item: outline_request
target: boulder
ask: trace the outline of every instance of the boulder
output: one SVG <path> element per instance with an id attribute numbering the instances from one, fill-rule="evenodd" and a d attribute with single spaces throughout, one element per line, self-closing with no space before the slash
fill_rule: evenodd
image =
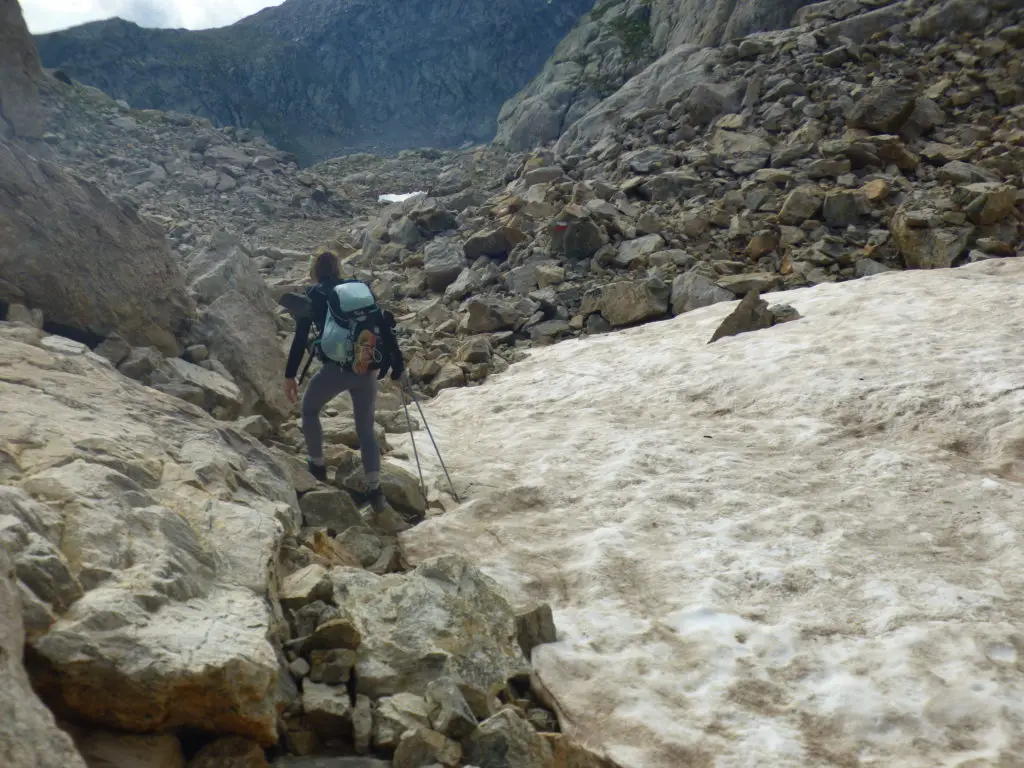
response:
<path id="1" fill-rule="evenodd" d="M 656 278 L 649 278 L 642 281 L 618 281 L 590 291 L 584 297 L 581 313 L 586 314 L 598 311 L 613 327 L 626 326 L 658 318 L 667 315 L 671 290 L 664 282 Z"/>
<path id="2" fill-rule="evenodd" d="M 149 375 L 149 384 L 159 390 L 175 394 L 171 386 L 182 385 L 196 389 L 200 394 L 199 405 L 219 419 L 230 420 L 237 418 L 242 409 L 242 393 L 234 383 L 218 373 L 188 362 L 180 358 L 170 358 L 161 361 L 159 368 Z"/>
<path id="3" fill-rule="evenodd" d="M 779 214 L 780 223 L 791 225 L 798 225 L 809 219 L 813 218 L 821 209 L 825 195 L 824 191 L 816 185 L 802 185 L 793 190 L 787 197 Z"/>
<path id="4" fill-rule="evenodd" d="M 720 302 L 736 300 L 735 294 L 725 288 L 721 287 L 711 280 L 698 272 L 689 272 L 679 276 L 673 281 L 671 295 L 671 305 L 673 314 L 677 315 Z"/>
<path id="5" fill-rule="evenodd" d="M 404 692 L 423 696 L 431 682 L 446 676 L 456 683 L 474 711 L 488 710 L 494 697 L 510 679 L 530 670 L 518 644 L 514 611 L 498 584 L 457 555 L 429 559 L 408 574 L 379 577 L 357 569 L 337 568 L 330 571 L 340 603 L 349 611 L 362 634 L 355 674 L 357 691 L 373 698 Z"/>
<path id="6" fill-rule="evenodd" d="M 554 758 L 551 746 L 513 707 L 506 707 L 485 721 L 465 740 L 464 755 L 468 763 L 488 768 L 554 768 Z"/>
<path id="7" fill-rule="evenodd" d="M 378 749 L 390 751 L 396 748 L 404 732 L 422 728 L 430 728 L 430 708 L 426 700 L 421 696 L 408 693 L 398 693 L 392 696 L 385 696 L 378 701 L 374 714 L 373 729 L 373 744 Z"/>
<path id="8" fill-rule="evenodd" d="M 393 768 L 420 768 L 424 766 L 440 764 L 446 768 L 454 768 L 461 764 L 462 751 L 460 745 L 448 739 L 440 733 L 424 728 L 414 728 L 403 733 L 392 759 Z"/>
<path id="9" fill-rule="evenodd" d="M 631 268 L 635 266 L 646 266 L 650 255 L 664 248 L 665 242 L 659 234 L 652 234 L 633 240 L 628 240 L 621 243 L 614 259 L 616 265 L 623 268 Z"/>
<path id="10" fill-rule="evenodd" d="M 973 231 L 972 227 L 952 227 L 932 226 L 939 223 L 937 219 L 901 207 L 891 218 L 889 228 L 906 267 L 920 269 L 950 268 L 967 249 Z"/>
<path id="11" fill-rule="evenodd" d="M 281 422 L 292 408 L 285 397 L 282 383 L 286 357 L 278 340 L 276 321 L 272 313 L 262 311 L 248 298 L 238 291 L 228 291 L 203 310 L 193 332 L 205 340 L 212 354 L 231 374 L 242 395 L 242 413 L 248 415 L 251 410 L 273 422 Z"/>
<path id="12" fill-rule="evenodd" d="M 963 208 L 973 223 L 982 226 L 997 224 L 1012 215 L 1016 211 L 1018 190 L 1013 185 L 988 182 L 980 182 L 966 185 L 958 189 L 954 198 Z"/>
<path id="13" fill-rule="evenodd" d="M 514 329 L 519 321 L 518 312 L 516 306 L 497 299 L 472 297 L 465 302 L 461 309 L 464 313 L 459 325 L 460 330 L 466 333 L 475 334 Z"/>
<path id="14" fill-rule="evenodd" d="M 736 296 L 745 296 L 749 291 L 766 292 L 775 288 L 779 281 L 779 277 L 771 273 L 746 273 L 735 275 L 727 275 L 719 279 L 718 285 L 730 291 Z"/>
<path id="15" fill-rule="evenodd" d="M 24 21 L 19 2 L 5 2 L 0 7 L 0 136 L 40 139 L 44 135 L 45 119 L 38 100 L 39 82 L 44 75 L 36 47 Z"/>
<path id="16" fill-rule="evenodd" d="M 898 134 L 914 113 L 919 95 L 916 89 L 908 86 L 893 84 L 883 84 L 869 88 L 857 101 L 847 116 L 847 123 L 850 127 L 864 129 L 884 134 Z"/>
<path id="17" fill-rule="evenodd" d="M 466 265 L 466 257 L 463 246 L 455 240 L 447 239 L 439 239 L 428 244 L 424 251 L 424 264 L 428 288 L 436 292 L 442 292 L 459 277 Z"/>
<path id="18" fill-rule="evenodd" d="M 856 225 L 859 221 L 861 216 L 866 215 L 869 211 L 867 200 L 859 190 L 837 190 L 828 193 L 824 199 L 823 208 L 823 216 L 827 224 L 832 227 L 844 228 L 851 225 Z"/>
<path id="19" fill-rule="evenodd" d="M 41 310 L 48 321 L 83 331 L 101 339 L 116 331 L 134 346 L 155 346 L 167 355 L 177 356 L 181 349 L 176 337 L 196 310 L 185 288 L 184 278 L 168 246 L 161 228 L 126 204 L 115 204 L 92 182 L 73 175 L 0 139 L 0 302 L 21 303 Z"/>
<path id="20" fill-rule="evenodd" d="M 453 739 L 460 741 L 470 734 L 478 724 L 476 717 L 456 683 L 449 678 L 439 678 L 428 685 L 426 691 L 426 701 L 428 708 L 431 728 Z"/>
<path id="21" fill-rule="evenodd" d="M 318 683 L 305 679 L 302 685 L 302 706 L 305 720 L 313 730 L 325 736 L 336 737 L 351 731 L 352 703 L 347 688 Z"/>
<path id="22" fill-rule="evenodd" d="M 525 240 L 526 236 L 521 230 L 511 227 L 499 227 L 478 233 L 469 238 L 464 245 L 465 258 L 473 261 L 482 256 L 499 259 L 506 259 L 514 247 Z"/>
<path id="23" fill-rule="evenodd" d="M 99 727 L 143 733 L 176 728 L 194 728 L 246 736 L 267 747 L 277 741 L 277 688 L 280 664 L 271 639 L 277 622 L 270 603 L 275 558 L 285 534 L 299 529 L 298 502 L 285 469 L 256 440 L 186 404 L 111 373 L 108 364 L 95 356 L 42 349 L 0 336 L 0 430 L 15 447 L 29 434 L 39 449 L 21 452 L 13 478 L 46 512 L 35 531 L 52 545 L 49 556 L 41 549 L 31 549 L 40 574 L 50 574 L 43 590 L 53 602 L 55 622 L 33 641 L 34 683 L 41 697 L 62 717 L 85 720 Z M 84 594 L 65 608 L 71 594 L 52 554 L 58 551 Z M 24 521 L 33 508 L 23 504 L 9 507 Z"/>
<path id="24" fill-rule="evenodd" d="M 771 146 L 767 141 L 756 135 L 718 128 L 712 136 L 710 151 L 713 161 L 721 167 L 729 169 L 738 175 L 746 175 L 766 166 L 771 158 Z"/>
<path id="25" fill-rule="evenodd" d="M 326 528 L 332 536 L 343 532 L 352 527 L 361 526 L 363 522 L 356 505 L 349 493 L 335 488 L 323 487 L 305 494 L 298 500 L 303 516 L 305 526 Z"/>
<path id="26" fill-rule="evenodd" d="M 727 336 L 733 336 L 757 330 L 768 328 L 775 324 L 775 318 L 768 305 L 759 295 L 757 290 L 751 290 L 742 300 L 731 314 L 727 316 L 713 335 L 709 344 Z"/>
<path id="27" fill-rule="evenodd" d="M 57 727 L 54 717 L 33 691 L 22 663 L 25 632 L 22 620 L 22 600 L 13 562 L 4 546 L 0 546 L 0 684 L 5 693 L 0 699 L 0 762 L 7 768 L 85 768 L 85 764 L 68 735 Z"/>
<path id="28" fill-rule="evenodd" d="M 551 224 L 551 233 L 552 249 L 565 255 L 569 260 L 581 260 L 591 258 L 609 240 L 604 230 L 594 222 L 585 209 L 575 205 L 568 205 Z"/>

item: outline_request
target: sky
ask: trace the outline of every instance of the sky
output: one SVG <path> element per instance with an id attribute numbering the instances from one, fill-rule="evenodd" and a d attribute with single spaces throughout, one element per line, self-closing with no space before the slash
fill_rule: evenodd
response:
<path id="1" fill-rule="evenodd" d="M 92 21 L 111 18 L 117 16 L 147 27 L 181 27 L 196 29 L 225 26 L 266 7 L 278 5 L 284 0 L 21 0 L 22 9 L 30 31 L 36 34 L 62 29 Z"/>

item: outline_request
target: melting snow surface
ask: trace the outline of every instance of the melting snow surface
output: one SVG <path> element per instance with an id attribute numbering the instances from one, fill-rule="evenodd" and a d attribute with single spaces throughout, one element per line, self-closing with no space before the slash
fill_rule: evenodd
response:
<path id="1" fill-rule="evenodd" d="M 422 196 L 426 194 L 426 192 L 420 191 L 402 194 L 383 194 L 378 197 L 378 202 L 389 203 L 400 203 L 418 196 Z"/>
<path id="2" fill-rule="evenodd" d="M 520 599 L 547 599 L 554 608 L 560 639 L 533 652 L 539 678 L 556 700 L 567 732 L 628 768 L 872 766 L 926 768 L 1024 765 L 1024 260 L 1004 260 L 944 271 L 895 273 L 770 296 L 794 305 L 805 318 L 779 327 L 705 344 L 733 304 L 712 306 L 665 322 L 545 348 L 478 388 L 444 391 L 426 411 L 451 473 L 470 497 L 462 507 L 403 535 L 413 561 L 447 551 L 467 553 Z M 417 444 L 428 462 L 431 443 L 422 432 Z"/>

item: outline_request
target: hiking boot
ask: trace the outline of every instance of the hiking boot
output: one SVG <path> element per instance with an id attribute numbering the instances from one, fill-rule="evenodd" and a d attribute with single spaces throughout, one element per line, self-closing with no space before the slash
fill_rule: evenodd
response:
<path id="1" fill-rule="evenodd" d="M 311 459 L 307 459 L 307 469 L 310 474 L 320 482 L 325 483 L 327 482 L 326 466 L 315 464 Z"/>
<path id="2" fill-rule="evenodd" d="M 379 514 L 385 510 L 386 506 L 386 501 L 380 487 L 368 491 L 366 500 L 370 505 L 375 513 Z"/>

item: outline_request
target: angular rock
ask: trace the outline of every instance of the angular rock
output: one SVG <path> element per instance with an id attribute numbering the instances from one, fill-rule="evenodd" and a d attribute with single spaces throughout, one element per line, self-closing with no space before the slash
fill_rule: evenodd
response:
<path id="1" fill-rule="evenodd" d="M 291 408 L 285 397 L 281 381 L 281 374 L 287 360 L 278 340 L 275 312 L 266 308 L 264 300 L 257 301 L 236 290 L 229 290 L 203 309 L 193 332 L 204 339 L 212 354 L 230 373 L 243 395 L 243 414 L 248 415 L 252 410 L 275 423 L 281 421 Z"/>
<path id="2" fill-rule="evenodd" d="M 173 394 L 167 385 L 182 385 L 196 389 L 201 393 L 200 406 L 220 419 L 229 420 L 236 418 L 242 410 L 242 392 L 234 383 L 218 373 L 188 362 L 180 358 L 168 358 L 160 362 L 160 367 L 149 375 L 149 385 L 157 389 Z"/>
<path id="3" fill-rule="evenodd" d="M 195 308 L 185 289 L 184 278 L 158 225 L 140 217 L 133 208 L 113 203 L 93 182 L 71 175 L 55 165 L 30 155 L 0 138 L 0 302 L 22 304 L 40 309 L 49 321 L 81 330 L 102 338 L 115 331 L 135 346 L 155 346 L 167 355 L 176 356 L 181 349 L 177 338 Z"/>
<path id="4" fill-rule="evenodd" d="M 330 488 L 321 488 L 305 494 L 298 500 L 306 526 L 327 528 L 331 535 L 342 533 L 352 527 L 361 526 L 363 522 L 357 507 L 350 494 L 338 489 Z"/>
<path id="5" fill-rule="evenodd" d="M 908 268 L 923 269 L 948 268 L 967 250 L 972 232 L 972 227 L 943 227 L 916 226 L 911 212 L 905 209 L 899 209 L 892 217 L 889 227 L 904 263 Z"/>
<path id="6" fill-rule="evenodd" d="M 313 682 L 337 686 L 346 684 L 349 680 L 357 659 L 355 651 L 349 649 L 313 650 L 310 655 L 311 663 L 309 679 Z"/>
<path id="7" fill-rule="evenodd" d="M 725 276 L 719 279 L 718 285 L 730 291 L 736 296 L 744 296 L 751 291 L 766 292 L 775 288 L 779 280 L 777 275 L 769 273 L 746 273 L 742 274 Z"/>
<path id="8" fill-rule="evenodd" d="M 1013 185 L 981 182 L 967 185 L 958 189 L 954 199 L 961 204 L 972 222 L 981 226 L 985 226 L 999 223 L 1013 214 L 1017 206 L 1017 190 Z"/>
<path id="9" fill-rule="evenodd" d="M 306 678 L 302 686 L 302 706 L 305 720 L 313 730 L 325 736 L 336 737 L 351 731 L 352 703 L 347 688 L 316 683 Z"/>
<path id="10" fill-rule="evenodd" d="M 486 768 L 554 768 L 553 751 L 547 741 L 512 707 L 506 707 L 482 723 L 466 740 L 464 747 L 464 755 L 467 762 Z"/>
<path id="11" fill-rule="evenodd" d="M 435 730 L 457 741 L 461 741 L 476 728 L 478 721 L 462 693 L 454 681 L 448 678 L 441 678 L 428 684 L 426 691 L 426 701 L 429 710 L 430 726 Z"/>
<path id="12" fill-rule="evenodd" d="M 585 295 L 581 310 L 583 314 L 598 312 L 614 327 L 626 326 L 658 318 L 667 314 L 671 290 L 668 285 L 656 278 L 649 278 L 642 281 L 623 281 L 612 283 L 591 291 Z"/>
<path id="13" fill-rule="evenodd" d="M 486 707 L 508 680 L 529 669 L 517 642 L 514 611 L 495 582 L 457 556 L 445 556 L 426 561 L 408 575 L 379 577 L 354 569 L 334 569 L 335 593 L 356 621 L 364 640 L 358 651 L 356 678 L 358 691 L 373 698 L 404 692 L 423 695 L 429 683 L 444 676 L 453 679 L 470 703 Z"/>
<path id="14" fill-rule="evenodd" d="M 464 314 L 459 327 L 464 332 L 474 334 L 485 333 L 512 329 L 517 325 L 518 315 L 516 307 L 497 299 L 472 297 L 462 307 Z"/>
<path id="15" fill-rule="evenodd" d="M 0 685 L 5 692 L 0 698 L 0 761 L 9 768 L 86 768 L 69 735 L 57 727 L 54 717 L 37 697 L 22 666 L 23 649 L 25 638 L 18 584 L 10 557 L 5 548 L 0 545 Z"/>
<path id="16" fill-rule="evenodd" d="M 333 598 L 333 585 L 327 577 L 327 571 L 322 565 L 312 564 L 289 575 L 283 579 L 279 594 L 279 600 L 282 607 L 293 611 L 317 600 L 327 602 Z"/>
<path id="17" fill-rule="evenodd" d="M 627 240 L 620 244 L 615 260 L 616 265 L 627 269 L 637 266 L 646 266 L 651 254 L 663 249 L 665 244 L 663 238 L 657 234 L 652 234 L 633 240 Z"/>
<path id="18" fill-rule="evenodd" d="M 756 135 L 721 129 L 716 129 L 712 137 L 710 150 L 712 158 L 717 165 L 731 170 L 738 175 L 746 175 L 766 166 L 771 156 L 771 147 L 768 142 Z"/>
<path id="19" fill-rule="evenodd" d="M 341 618 L 332 618 L 318 625 L 312 635 L 307 638 L 303 644 L 303 648 L 306 653 L 318 650 L 358 649 L 364 637 L 351 617 L 346 616 Z"/>
<path id="20" fill-rule="evenodd" d="M 516 617 L 517 631 L 517 639 L 524 654 L 529 660 L 533 649 L 539 645 L 556 642 L 557 635 L 551 607 L 546 603 L 541 603 L 530 610 L 518 613 Z"/>
<path id="21" fill-rule="evenodd" d="M 837 190 L 826 194 L 823 206 L 823 216 L 828 226 L 844 228 L 858 223 L 861 216 L 866 215 L 869 210 L 866 199 L 859 190 Z"/>
<path id="22" fill-rule="evenodd" d="M 526 235 L 520 230 L 510 227 L 500 227 L 473 235 L 464 245 L 465 258 L 471 261 L 483 256 L 499 259 L 506 259 L 514 247 L 526 239 Z"/>
<path id="23" fill-rule="evenodd" d="M 410 730 L 429 729 L 431 724 L 429 706 L 423 697 L 407 693 L 400 693 L 382 698 L 378 701 L 374 714 L 373 743 L 376 748 L 389 751 L 395 749 L 398 745 L 403 733 Z"/>
<path id="24" fill-rule="evenodd" d="M 591 258 L 609 240 L 604 230 L 591 219 L 584 209 L 577 206 L 566 206 L 558 218 L 552 222 L 551 229 L 552 250 L 564 254 L 569 260 L 581 260 Z"/>
<path id="25" fill-rule="evenodd" d="M 732 313 L 727 316 L 713 335 L 709 343 L 712 343 L 722 338 L 768 328 L 775 324 L 775 317 L 769 309 L 768 303 L 761 299 L 757 290 L 750 290 Z"/>
<path id="26" fill-rule="evenodd" d="M 894 84 L 882 84 L 868 89 L 858 100 L 848 115 L 847 122 L 850 127 L 864 129 L 887 134 L 898 134 L 911 117 L 917 105 L 918 93 L 915 88 Z"/>
<path id="27" fill-rule="evenodd" d="M 459 277 L 466 265 L 466 256 L 462 245 L 455 240 L 447 239 L 439 239 L 427 244 L 424 253 L 424 265 L 428 287 L 431 291 L 442 292 Z"/>
<path id="28" fill-rule="evenodd" d="M 722 287 L 698 272 L 689 272 L 679 276 L 673 281 L 671 295 L 671 305 L 673 314 L 678 315 L 698 308 L 712 305 L 716 303 L 735 300 L 736 296 L 733 292 Z"/>
<path id="29" fill-rule="evenodd" d="M 784 224 L 795 225 L 801 224 L 806 220 L 813 218 L 821 209 L 825 195 L 824 191 L 816 185 L 803 185 L 795 189 L 787 196 L 779 215 L 780 222 Z"/>
<path id="30" fill-rule="evenodd" d="M 462 755 L 461 747 L 441 734 L 425 728 L 415 728 L 403 733 L 392 759 L 393 768 L 421 768 L 425 766 L 439 764 L 447 768 L 454 768 L 460 764 Z"/>

